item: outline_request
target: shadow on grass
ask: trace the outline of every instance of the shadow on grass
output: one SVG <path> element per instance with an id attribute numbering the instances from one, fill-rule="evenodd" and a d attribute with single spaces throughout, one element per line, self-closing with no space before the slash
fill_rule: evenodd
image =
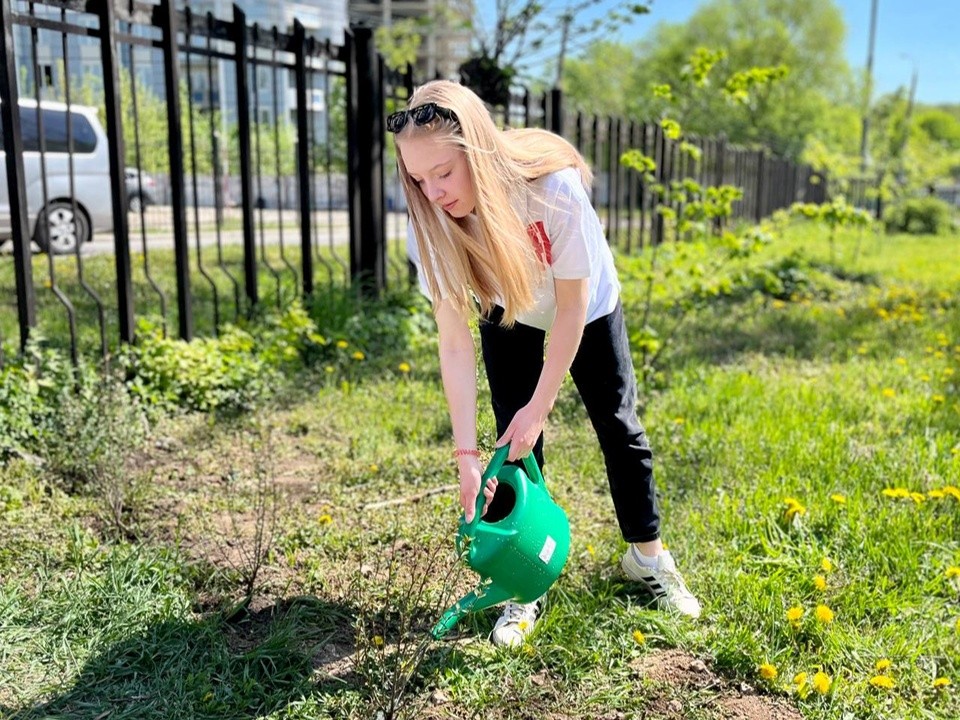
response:
<path id="1" fill-rule="evenodd" d="M 313 693 L 317 687 L 314 678 L 320 657 L 325 662 L 338 662 L 352 650 L 352 609 L 312 598 L 296 598 L 250 613 L 229 624 L 218 615 L 196 622 L 168 621 L 152 625 L 139 635 L 123 640 L 90 660 L 70 687 L 48 702 L 18 709 L 0 707 L 0 716 L 25 720 L 35 718 L 115 718 L 255 718 L 272 713 L 291 702 Z"/>

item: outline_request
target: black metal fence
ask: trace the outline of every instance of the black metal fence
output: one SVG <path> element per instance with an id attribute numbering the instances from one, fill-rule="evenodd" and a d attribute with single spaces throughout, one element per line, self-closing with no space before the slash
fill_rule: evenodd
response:
<path id="1" fill-rule="evenodd" d="M 410 281 L 405 254 L 406 208 L 382 118 L 407 100 L 413 88 L 412 76 L 386 70 L 367 29 L 346 30 L 341 43 L 309 36 L 299 21 L 288 31 L 251 24 L 236 5 L 230 20 L 175 8 L 171 0 L 99 2 L 91 0 L 2 1 L 0 103 L 8 208 L 0 191 L 0 233 L 12 240 L 12 253 L 0 255 L 0 292 L 14 301 L 0 305 L 0 365 L 18 330 L 21 347 L 37 331 L 70 347 L 75 359 L 84 351 L 108 355 L 121 342 L 131 342 L 143 317 L 184 339 L 218 333 L 225 323 L 320 292 L 350 289 L 374 295 L 392 283 Z M 611 241 L 626 251 L 665 240 L 665 228 L 655 187 L 689 178 L 704 186 L 730 184 L 744 190 L 733 217 L 754 221 L 797 200 L 823 201 L 827 189 L 807 167 L 715 139 L 672 140 L 658 124 L 594 116 L 565 109 L 559 91 L 537 96 L 525 91 L 492 112 L 504 126 L 539 126 L 563 134 L 579 148 L 595 169 L 594 201 Z M 619 163 L 621 153 L 637 148 L 657 163 L 653 183 Z"/>

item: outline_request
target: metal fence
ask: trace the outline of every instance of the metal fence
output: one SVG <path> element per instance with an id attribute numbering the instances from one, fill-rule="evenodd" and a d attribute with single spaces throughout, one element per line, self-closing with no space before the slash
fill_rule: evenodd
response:
<path id="1" fill-rule="evenodd" d="M 226 323 L 321 292 L 379 293 L 390 284 L 410 282 L 405 253 L 406 207 L 383 122 L 385 114 L 407 102 L 414 78 L 385 69 L 368 29 L 348 30 L 341 45 L 313 38 L 296 22 L 291 32 L 249 24 L 237 6 L 230 20 L 174 8 L 171 0 L 98 2 L 90 0 L 2 1 L 0 99 L 6 174 L 0 185 L 0 235 L 12 238 L 12 253 L 0 255 L 0 291 L 9 300 L 0 307 L 0 357 L 19 329 L 20 347 L 37 332 L 79 353 L 109 353 L 135 336 L 138 319 L 150 319 L 164 332 L 184 338 L 218 333 Z M 755 220 L 799 200 L 823 201 L 827 188 L 809 168 L 719 139 L 685 138 L 699 153 L 695 159 L 655 123 L 594 116 L 565 108 L 559 91 L 536 95 L 524 90 L 491 111 L 502 126 L 546 128 L 570 138 L 595 170 L 594 202 L 611 242 L 628 251 L 667 238 L 657 187 L 690 178 L 701 185 L 733 184 L 744 191 L 733 212 L 736 219 Z M 657 163 L 652 184 L 619 162 L 623 151 L 637 148 Z"/>

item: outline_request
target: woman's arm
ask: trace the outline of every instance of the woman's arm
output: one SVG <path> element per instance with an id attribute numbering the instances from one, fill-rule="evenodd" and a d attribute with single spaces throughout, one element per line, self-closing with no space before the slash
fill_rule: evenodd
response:
<path id="1" fill-rule="evenodd" d="M 589 299 L 588 279 L 554 280 L 557 304 L 556 317 L 551 327 L 544 364 L 538 383 L 530 402 L 517 412 L 504 434 L 498 441 L 498 447 L 510 442 L 511 446 L 507 460 L 516 460 L 530 453 L 543 429 L 547 416 L 552 409 L 563 381 L 577 353 L 583 333 Z"/>
<path id="2" fill-rule="evenodd" d="M 439 358 L 444 391 L 448 406 L 455 444 L 457 449 L 477 449 L 477 387 L 475 346 L 473 336 L 466 320 L 462 318 L 449 300 L 441 300 L 435 312 L 439 333 Z M 478 457 L 471 455 L 461 455 L 457 459 L 460 482 L 460 501 L 467 522 L 472 521 L 482 474 Z M 485 490 L 488 505 L 494 493 L 496 482 L 492 480 Z"/>

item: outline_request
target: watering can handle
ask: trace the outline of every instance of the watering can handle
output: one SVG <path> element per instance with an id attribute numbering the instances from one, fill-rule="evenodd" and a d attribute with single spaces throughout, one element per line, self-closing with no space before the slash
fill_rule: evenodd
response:
<path id="1" fill-rule="evenodd" d="M 480 488 L 478 492 L 474 517 L 470 524 L 464 529 L 466 537 L 472 537 L 479 522 L 485 501 L 483 490 L 488 480 L 496 475 L 502 468 L 508 456 L 510 447 L 509 443 L 496 450 L 482 476 Z M 545 487 L 545 481 L 534 455 L 530 453 L 522 459 L 530 479 L 535 483 Z"/>

